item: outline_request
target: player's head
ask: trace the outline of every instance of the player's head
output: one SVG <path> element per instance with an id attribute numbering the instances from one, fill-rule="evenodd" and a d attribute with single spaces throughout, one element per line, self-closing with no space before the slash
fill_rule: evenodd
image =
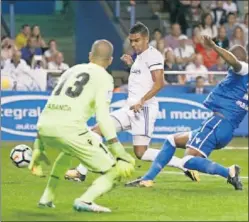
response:
<path id="1" fill-rule="evenodd" d="M 245 49 L 240 45 L 234 45 L 234 46 L 229 49 L 229 50 L 239 61 L 243 61 L 246 62 L 247 60 L 247 53 Z"/>
<path id="2" fill-rule="evenodd" d="M 140 54 L 148 48 L 149 40 L 149 31 L 147 27 L 142 23 L 138 22 L 131 28 L 129 34 L 129 38 L 131 46 L 136 54 Z"/>
<path id="3" fill-rule="evenodd" d="M 89 61 L 93 63 L 97 64 L 106 68 L 112 63 L 113 59 L 113 47 L 112 43 L 107 40 L 101 39 L 103 40 L 98 40 L 94 42 L 92 46 L 91 51 L 89 54 Z"/>

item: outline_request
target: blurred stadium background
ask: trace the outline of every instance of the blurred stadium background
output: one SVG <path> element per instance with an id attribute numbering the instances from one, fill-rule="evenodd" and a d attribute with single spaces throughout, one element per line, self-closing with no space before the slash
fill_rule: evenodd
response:
<path id="1" fill-rule="evenodd" d="M 202 34 L 210 35 L 221 47 L 228 48 L 236 44 L 242 45 L 248 49 L 248 3 L 244 1 L 218 1 L 178 0 L 174 1 L 166 0 L 151 1 L 147 0 L 113 1 L 78 1 L 60 0 L 56 1 L 2 1 L 1 40 L 1 83 L 3 100 L 2 101 L 2 140 L 32 140 L 35 133 L 35 122 L 44 105 L 46 98 L 54 87 L 63 71 L 78 63 L 88 62 L 88 53 L 93 42 L 97 39 L 106 38 L 114 44 L 114 62 L 108 70 L 115 79 L 115 92 L 112 109 L 120 108 L 128 90 L 127 83 L 129 71 L 120 60 L 123 53 L 131 54 L 134 59 L 136 56 L 130 47 L 128 38 L 129 28 L 139 20 L 149 27 L 151 34 L 151 44 L 163 54 L 165 59 L 165 79 L 168 83 L 167 87 L 159 93 L 160 107 L 160 113 L 155 130 L 155 138 L 160 140 L 165 134 L 180 131 L 186 131 L 197 127 L 210 113 L 202 107 L 201 103 L 210 90 L 219 82 L 226 73 L 227 67 L 223 60 L 212 50 L 203 47 L 200 38 Z M 236 136 L 248 136 L 248 116 L 236 132 Z M 130 142 L 129 133 L 125 133 L 121 135 L 122 142 Z M 90 126 L 94 121 L 89 121 Z"/>
<path id="2" fill-rule="evenodd" d="M 115 91 L 111 109 L 114 110 L 121 107 L 127 95 L 127 83 L 129 75 L 129 69 L 123 65 L 120 58 L 124 52 L 136 58 L 129 45 L 128 35 L 130 27 L 138 21 L 142 22 L 149 27 L 151 35 L 150 44 L 158 49 L 163 55 L 165 59 L 165 79 L 168 84 L 159 94 L 160 110 L 156 124 L 153 139 L 154 144 L 160 143 L 167 134 L 194 129 L 212 113 L 202 106 L 202 102 L 210 91 L 226 74 L 227 66 L 221 58 L 213 51 L 203 46 L 200 37 L 203 34 L 211 36 L 219 46 L 227 49 L 235 44 L 240 44 L 248 49 L 248 1 L 227 1 L 171 0 L 161 0 L 153 1 L 149 0 L 83 1 L 57 0 L 43 1 L 27 1 L 3 0 L 1 5 L 1 133 L 2 144 L 9 150 L 14 144 L 27 142 L 30 146 L 36 135 L 36 123 L 49 95 L 63 72 L 70 67 L 76 64 L 88 62 L 88 53 L 93 42 L 97 39 L 108 39 L 114 44 L 114 62 L 108 70 L 115 79 Z M 218 158 L 226 161 L 235 154 L 237 161 L 247 168 L 248 160 L 246 156 L 248 139 L 248 115 L 235 133 L 238 138 L 228 147 L 231 153 Z M 120 133 L 120 140 L 130 146 L 131 140 L 130 133 Z M 16 181 L 14 171 L 8 176 L 5 171 L 5 182 Z M 177 219 L 177 212 L 175 216 L 159 219 Z M 19 219 L 15 216 L 5 218 L 14 220 Z M 94 125 L 94 118 L 89 121 L 89 125 Z M 2 156 L 7 158 L 8 153 L 4 151 Z M 241 213 L 239 219 L 245 218 L 245 214 Z M 236 153 L 236 148 L 242 150 L 240 154 Z M 5 186 L 6 192 L 13 188 Z M 142 219 L 135 216 L 131 218 L 135 220 Z M 183 219 L 193 219 L 192 215 Z M 5 215 L 10 215 L 6 208 Z M 243 175 L 248 177 L 247 170 Z M 9 163 L 5 162 L 5 170 Z M 229 215 L 223 218 L 230 219 Z M 210 216 L 213 220 L 218 218 Z M 65 218 L 59 216 L 59 220 Z M 117 217 L 113 219 L 121 219 Z"/>

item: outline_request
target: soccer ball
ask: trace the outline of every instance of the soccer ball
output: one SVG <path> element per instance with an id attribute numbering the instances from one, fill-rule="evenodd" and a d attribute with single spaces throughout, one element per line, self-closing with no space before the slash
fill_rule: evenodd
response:
<path id="1" fill-rule="evenodd" d="M 10 159 L 12 160 L 13 164 L 20 168 L 28 167 L 29 164 L 31 160 L 32 156 L 32 149 L 26 145 L 22 144 L 20 145 L 18 145 L 12 149 L 10 155 Z"/>

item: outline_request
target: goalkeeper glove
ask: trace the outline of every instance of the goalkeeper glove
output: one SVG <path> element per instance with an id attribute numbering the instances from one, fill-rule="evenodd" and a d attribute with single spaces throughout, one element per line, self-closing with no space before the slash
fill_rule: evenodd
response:
<path id="1" fill-rule="evenodd" d="M 124 148 L 120 142 L 117 142 L 110 145 L 109 144 L 109 149 L 110 151 L 116 159 L 117 161 L 116 168 L 120 176 L 125 178 L 130 177 L 135 169 L 134 167 L 135 165 L 135 160 L 130 154 L 126 152 Z"/>
<path id="2" fill-rule="evenodd" d="M 116 164 L 116 167 L 118 174 L 119 175 L 124 178 L 128 178 L 131 177 L 131 176 L 135 169 L 133 164 L 127 162 L 122 160 L 118 160 Z"/>
<path id="3" fill-rule="evenodd" d="M 116 142 L 116 143 L 111 144 L 108 146 L 110 151 L 116 159 L 117 161 L 122 160 L 126 162 L 131 163 L 134 167 L 135 165 L 135 160 L 130 154 L 126 152 L 124 148 L 120 142 Z"/>

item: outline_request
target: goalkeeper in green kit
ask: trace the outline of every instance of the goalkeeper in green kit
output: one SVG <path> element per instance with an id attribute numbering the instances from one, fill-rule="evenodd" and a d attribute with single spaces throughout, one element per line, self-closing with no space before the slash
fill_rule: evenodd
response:
<path id="1" fill-rule="evenodd" d="M 60 179 L 64 179 L 64 173 L 68 169 L 72 157 L 78 158 L 90 171 L 103 174 L 97 178 L 84 194 L 75 200 L 73 206 L 76 211 L 111 212 L 108 208 L 95 204 L 94 200 L 111 189 L 115 182 L 119 181 L 121 177 L 129 177 L 134 170 L 135 160 L 131 155 L 126 152 L 121 144 L 118 140 L 114 126 L 109 114 L 109 107 L 112 95 L 113 87 L 113 77 L 105 70 L 112 62 L 113 46 L 108 40 L 98 40 L 93 45 L 89 56 L 90 64 L 84 64 L 76 65 L 65 72 L 58 83 L 47 103 L 40 117 L 37 125 L 38 131 L 38 136 L 34 144 L 33 156 L 29 168 L 35 175 L 42 174 L 40 162 L 45 156 L 44 151 L 45 147 L 58 148 L 61 152 L 55 162 L 45 190 L 38 204 L 41 207 L 55 207 L 53 203 L 55 190 Z M 87 127 L 87 122 L 93 114 L 96 114 L 96 118 L 107 142 L 107 147 L 99 141 L 96 137 Z"/>

